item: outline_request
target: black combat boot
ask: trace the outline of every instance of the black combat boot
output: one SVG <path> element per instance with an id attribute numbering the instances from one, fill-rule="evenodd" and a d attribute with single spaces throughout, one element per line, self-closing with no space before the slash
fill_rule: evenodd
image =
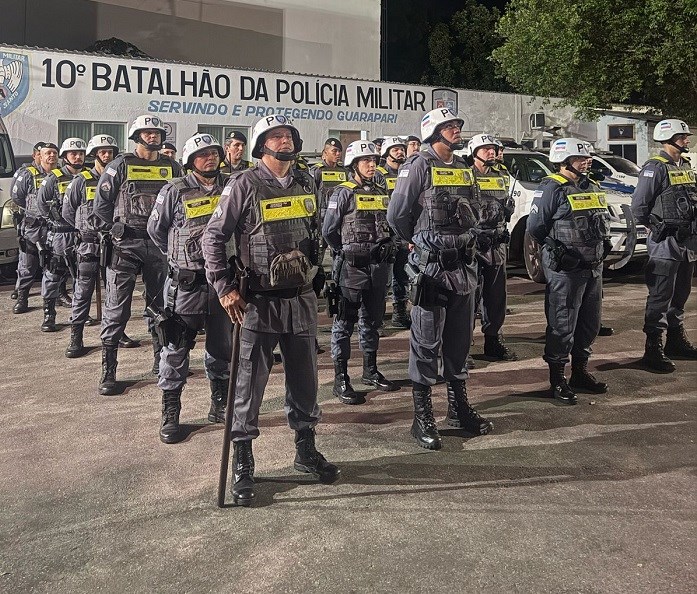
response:
<path id="1" fill-rule="evenodd" d="M 16 300 L 18 297 L 18 289 L 15 288 L 11 293 L 10 297 L 12 301 L 13 300 Z"/>
<path id="2" fill-rule="evenodd" d="M 488 357 L 506 361 L 514 361 L 518 359 L 517 355 L 505 346 L 501 335 L 485 335 L 484 354 Z"/>
<path id="3" fill-rule="evenodd" d="M 99 387 L 99 395 L 113 395 L 117 394 L 116 375 L 118 346 L 110 344 L 103 343 L 102 348 L 102 372 Z"/>
<path id="4" fill-rule="evenodd" d="M 154 331 L 150 334 L 152 335 L 153 357 L 153 364 L 151 372 L 155 377 L 159 376 L 159 370 L 162 346 L 156 333 Z"/>
<path id="5" fill-rule="evenodd" d="M 595 377 L 587 370 L 587 361 L 578 361 L 572 360 L 572 372 L 569 382 L 569 386 L 575 389 L 595 393 L 606 393 L 608 389 L 607 383 L 597 381 Z"/>
<path id="6" fill-rule="evenodd" d="M 416 440 L 419 446 L 427 449 L 438 450 L 442 448 L 442 440 L 437 428 L 433 414 L 431 398 L 431 387 L 421 384 L 413 383 L 413 391 L 414 409 L 415 415 L 411 430 L 411 434 Z"/>
<path id="7" fill-rule="evenodd" d="M 447 383 L 448 410 L 446 421 L 449 426 L 461 428 L 472 434 L 479 435 L 485 435 L 493 430 L 493 423 L 489 420 L 480 416 L 470 405 L 468 401 L 465 382 L 461 380 L 454 380 Z"/>
<path id="8" fill-rule="evenodd" d="M 163 390 L 162 403 L 162 414 L 161 425 L 159 433 L 160 439 L 163 443 L 170 444 L 179 442 L 184 438 L 180 430 L 179 419 L 181 408 L 181 400 L 182 388 L 174 390 Z"/>
<path id="9" fill-rule="evenodd" d="M 334 361 L 335 377 L 333 389 L 333 393 L 342 403 L 350 405 L 361 404 L 365 402 L 365 397 L 361 394 L 357 393 L 351 385 L 347 370 L 347 361 L 342 359 L 337 359 Z"/>
<path id="10" fill-rule="evenodd" d="M 247 507 L 251 506 L 255 497 L 254 486 L 254 473 L 255 467 L 252 449 L 252 440 L 238 441 L 233 443 L 233 474 L 232 479 L 233 483 L 231 488 L 234 505 Z"/>
<path id="11" fill-rule="evenodd" d="M 322 483 L 329 484 L 336 482 L 340 478 L 341 471 L 336 465 L 329 463 L 321 453 L 317 451 L 315 444 L 315 432 L 314 428 L 308 428 L 296 432 L 295 440 L 296 448 L 296 454 L 294 462 L 294 468 L 298 471 L 315 475 Z"/>
<path id="12" fill-rule="evenodd" d="M 65 352 L 65 356 L 68 358 L 77 358 L 83 356 L 86 352 L 83 341 L 84 324 L 71 324 L 71 331 L 70 342 Z"/>
<path id="13" fill-rule="evenodd" d="M 666 355 L 685 358 L 686 359 L 697 359 L 697 348 L 688 339 L 684 326 L 683 325 L 673 328 L 668 328 L 666 342 L 664 351 Z"/>
<path id="14" fill-rule="evenodd" d="M 66 281 L 62 281 L 59 286 L 59 295 L 57 300 L 57 304 L 62 307 L 68 307 L 68 308 L 72 307 L 72 298 L 68 293 L 66 285 Z"/>
<path id="15" fill-rule="evenodd" d="M 56 307 L 55 309 L 56 299 L 44 299 L 43 306 L 44 317 L 43 322 L 40 328 L 42 332 L 54 332 L 57 330 L 55 321 L 56 319 Z"/>
<path id="16" fill-rule="evenodd" d="M 17 299 L 15 304 L 13 307 L 13 313 L 18 314 L 26 313 L 29 309 L 28 304 L 29 289 L 19 289 Z"/>
<path id="17" fill-rule="evenodd" d="M 411 318 L 407 312 L 406 301 L 398 301 L 393 303 L 393 312 L 391 322 L 393 327 L 405 329 L 409 329 L 411 325 Z"/>
<path id="18" fill-rule="evenodd" d="M 362 382 L 367 385 L 372 385 L 380 389 L 380 390 L 389 392 L 399 390 L 399 386 L 384 377 L 377 367 L 376 358 L 377 354 L 376 352 L 364 353 L 363 354 L 363 369 Z"/>
<path id="19" fill-rule="evenodd" d="M 564 375 L 565 367 L 565 363 L 548 363 L 549 367 L 549 371 L 550 383 L 553 397 L 563 403 L 569 405 L 573 405 L 577 404 L 577 396 L 570 388 Z"/>
<path id="20" fill-rule="evenodd" d="M 676 368 L 675 364 L 664 353 L 661 333 L 654 333 L 646 335 L 645 351 L 644 356 L 640 359 L 639 363 L 649 369 L 665 373 L 673 372 Z"/>
<path id="21" fill-rule="evenodd" d="M 225 379 L 210 379 L 211 397 L 211 404 L 208 416 L 208 420 L 213 423 L 225 423 L 225 413 L 227 402 L 229 380 Z"/>
<path id="22" fill-rule="evenodd" d="M 598 334 L 598 336 L 604 336 L 602 337 L 612 336 L 614 333 L 614 329 L 611 327 L 605 326 L 601 324 Z"/>
<path id="23" fill-rule="evenodd" d="M 141 346 L 141 344 L 139 341 L 132 339 L 126 335 L 125 331 L 119 341 L 119 347 L 124 348 L 137 348 Z M 158 361 L 158 372 L 159 370 L 159 359 Z"/>

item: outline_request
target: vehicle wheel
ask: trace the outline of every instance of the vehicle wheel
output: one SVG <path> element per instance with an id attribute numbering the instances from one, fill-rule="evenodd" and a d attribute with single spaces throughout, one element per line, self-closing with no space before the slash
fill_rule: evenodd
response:
<path id="1" fill-rule="evenodd" d="M 545 275 L 542 266 L 542 250 L 540 244 L 526 231 L 524 238 L 524 243 L 523 247 L 525 264 L 527 272 L 531 280 L 538 283 L 545 283 L 546 281 Z"/>

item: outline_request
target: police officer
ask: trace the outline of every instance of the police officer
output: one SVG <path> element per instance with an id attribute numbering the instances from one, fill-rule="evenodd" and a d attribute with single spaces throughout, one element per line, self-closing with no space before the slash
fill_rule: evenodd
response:
<path id="1" fill-rule="evenodd" d="M 507 294 L 506 283 L 506 264 L 507 246 L 510 240 L 507 224 L 514 211 L 514 203 L 509 195 L 508 174 L 497 167 L 496 156 L 498 151 L 496 141 L 491 135 L 484 133 L 473 136 L 468 145 L 468 152 L 473 162 L 474 186 L 474 195 L 472 203 L 478 223 L 477 252 L 479 279 L 481 293 L 482 331 L 485 337 L 484 354 L 491 358 L 510 361 L 518 358 L 503 342 L 501 330 L 505 319 Z"/>
<path id="2" fill-rule="evenodd" d="M 407 292 L 409 282 L 405 269 L 409 252 L 408 245 L 397 239 L 393 266 L 392 283 L 392 294 L 393 304 L 392 327 L 409 329 L 411 321 L 406 306 L 408 297 Z M 383 142 L 381 155 L 385 162 L 376 169 L 384 178 L 389 197 L 391 196 L 396 183 L 399 167 L 405 162 L 407 146 L 404 140 L 398 137 L 386 137 Z"/>
<path id="3" fill-rule="evenodd" d="M 384 141 L 384 137 L 376 137 L 376 138 L 372 140 L 372 142 L 375 146 L 377 150 L 381 155 L 382 151 L 382 145 Z"/>
<path id="4" fill-rule="evenodd" d="M 211 405 L 208 415 L 209 422 L 224 423 L 229 375 L 231 324 L 215 293 L 206 280 L 201 242 L 204 229 L 219 202 L 225 179 L 218 166 L 224 157 L 223 148 L 213 136 L 206 134 L 196 134 L 185 143 L 183 150 L 183 164 L 189 172 L 185 177 L 174 179 L 162 188 L 148 222 L 148 232 L 153 241 L 169 259 L 169 274 L 164 294 L 167 315 L 172 316 L 161 323 L 158 329 L 162 336 L 162 343 L 158 387 L 163 390 L 160 441 L 170 444 L 179 442 L 185 437 L 180 430 L 181 395 L 188 375 L 190 350 L 194 347 L 197 331 L 206 328 L 204 364 L 211 389 Z"/>
<path id="5" fill-rule="evenodd" d="M 273 114 L 262 119 L 253 128 L 252 156 L 260 160 L 255 167 L 232 176 L 225 188 L 219 205 L 204 232 L 203 247 L 208 280 L 215 288 L 223 306 L 234 322 L 241 324 L 239 368 L 235 395 L 231 437 L 234 443 L 232 495 L 238 505 L 250 505 L 254 497 L 254 462 L 251 442 L 259 435 L 258 420 L 259 410 L 273 360 L 273 349 L 279 341 L 286 372 L 286 411 L 290 427 L 295 430 L 296 456 L 294 466 L 297 470 L 314 474 L 324 482 L 334 482 L 341 472 L 315 449 L 315 428 L 320 419 L 320 410 L 317 404 L 317 372 L 315 342 L 317 323 L 317 298 L 310 285 L 317 266 L 318 239 L 316 226 L 316 205 L 315 186 L 311 176 L 291 166 L 303 146 L 299 133 L 288 117 Z M 248 290 L 244 298 L 239 292 L 238 280 L 228 269 L 226 244 L 234 236 L 240 261 L 248 271 Z"/>
<path id="6" fill-rule="evenodd" d="M 118 345 L 131 314 L 131 302 L 137 274 L 142 273 L 145 289 L 146 304 L 161 308 L 163 303 L 162 291 L 166 275 L 166 261 L 162 253 L 148 236 L 146 225 L 159 190 L 170 180 L 181 175 L 181 167 L 174 161 L 158 153 L 167 132 L 158 116 L 143 115 L 136 118 L 129 131 L 129 138 L 136 143 L 133 153 L 119 154 L 107 167 L 99 180 L 92 211 L 101 221 L 102 228 L 111 232 L 113 247 L 107 270 L 106 292 L 101 331 L 102 349 L 102 369 L 98 393 L 105 395 L 117 394 L 116 375 Z M 158 371 L 161 346 L 151 318 L 148 318 L 154 351 L 153 373 Z"/>
<path id="7" fill-rule="evenodd" d="M 100 134 L 91 138 L 86 147 L 86 158 L 94 160 L 94 166 L 88 170 L 83 170 L 71 180 L 66 190 L 62 208 L 63 219 L 71 226 L 77 228 L 79 239 L 76 248 L 77 279 L 74 284 L 72 306 L 70 343 L 65 352 L 66 357 L 72 358 L 80 357 L 86 353 L 83 341 L 84 326 L 95 323 L 89 316 L 89 312 L 93 293 L 99 278 L 99 257 L 100 249 L 98 233 L 99 220 L 91 213 L 98 181 L 106 166 L 119 152 L 118 146 L 112 135 Z M 119 344 L 126 347 L 136 347 L 140 344 L 124 334 Z"/>
<path id="8" fill-rule="evenodd" d="M 159 151 L 161 155 L 168 157 L 173 160 L 176 160 L 176 154 L 177 150 L 175 145 L 170 142 L 164 142 L 162 145 L 162 149 Z"/>
<path id="9" fill-rule="evenodd" d="M 648 290 L 643 330 L 646 335 L 645 352 L 641 362 L 644 367 L 663 372 L 674 372 L 675 365 L 669 356 L 697 359 L 697 348 L 690 343 L 684 328 L 684 307 L 690 294 L 697 250 L 697 188 L 694 172 L 682 155 L 688 151 L 690 131 L 686 123 L 676 119 L 667 119 L 659 122 L 654 128 L 653 139 L 663 145 L 660 153 L 646 162 L 639 175 L 637 185 L 632 198 L 632 211 L 637 223 L 648 226 L 647 245 L 649 260 L 645 270 L 645 277 Z M 662 336 L 667 329 L 667 337 L 664 351 Z"/>
<path id="10" fill-rule="evenodd" d="M 414 245 L 407 268 L 412 280 L 412 296 L 409 374 L 412 381 L 415 416 L 411 432 L 419 445 L 428 449 L 441 449 L 442 441 L 434 420 L 431 398 L 431 388 L 437 381 L 439 353 L 442 349 L 443 375 L 447 381 L 448 407 L 447 421 L 449 425 L 463 428 L 475 434 L 487 434 L 494 424 L 478 415 L 468 402 L 465 381 L 468 375 L 465 363 L 472 339 L 474 308 L 474 292 L 477 282 L 475 219 L 471 206 L 473 177 L 470 169 L 452 151 L 462 149 L 461 130 L 463 121 L 447 108 L 431 110 L 421 120 L 421 134 L 429 149 L 413 154 L 402 167 L 387 212 L 388 220 L 401 239 Z"/>
<path id="11" fill-rule="evenodd" d="M 603 258 L 609 253 L 609 217 L 604 192 L 587 177 L 593 159 L 583 142 L 576 138 L 563 138 L 554 142 L 550 150 L 550 161 L 559 165 L 559 172 L 544 178 L 535 194 L 527 222 L 527 230 L 542 246 L 542 263 L 546 278 L 545 311 L 547 322 L 545 350 L 543 358 L 548 363 L 553 397 L 564 404 L 575 405 L 578 398 L 572 388 L 597 393 L 607 392 L 607 384 L 598 381 L 587 371 L 587 363 L 592 351 L 591 346 L 597 335 L 600 325 Z M 565 367 L 569 360 L 571 354 L 572 372 L 569 384 L 565 377 Z"/>
<path id="12" fill-rule="evenodd" d="M 34 155 L 38 155 L 31 164 L 19 168 L 14 176 L 11 191 L 11 198 L 19 209 L 18 217 L 20 250 L 16 286 L 17 300 L 12 309 L 15 314 L 28 312 L 28 296 L 37 273 L 41 266 L 39 250 L 45 250 L 47 231 L 46 224 L 38 208 L 37 195 L 38 189 L 46 176 L 57 165 L 58 148 L 54 143 L 42 142 L 35 145 Z"/>
<path id="13" fill-rule="evenodd" d="M 63 161 L 63 166 L 52 170 L 44 179 L 37 193 L 38 208 L 48 227 L 47 241 L 50 246 L 51 259 L 43 274 L 42 285 L 42 294 L 44 302 L 44 319 L 40 329 L 44 332 L 56 332 L 56 302 L 59 296 L 61 284 L 65 282 L 69 274 L 73 276 L 76 274 L 75 261 L 75 229 L 62 218 L 62 205 L 65 192 L 71 180 L 83 169 L 87 144 L 82 138 L 70 137 L 62 143 L 59 156 Z"/>
<path id="14" fill-rule="evenodd" d="M 350 339 L 357 321 L 359 325 L 359 342 L 363 355 L 363 382 L 385 391 L 395 391 L 399 387 L 385 378 L 377 368 L 378 332 L 385 310 L 385 300 L 390 264 L 393 259 L 395 249 L 386 215 L 388 196 L 384 186 L 375 184 L 376 167 L 379 156 L 374 144 L 361 140 L 352 142 L 347 148 L 345 164 L 353 172 L 352 179 L 339 185 L 330 198 L 322 232 L 328 244 L 336 254 L 334 270 L 334 279 L 340 290 L 339 312 L 332 324 L 331 350 L 335 369 L 333 394 L 346 404 L 359 404 L 365 401 L 362 394 L 355 392 L 351 384 L 347 369 L 351 348 Z"/>
<path id="15" fill-rule="evenodd" d="M 232 131 L 228 135 L 225 141 L 224 146 L 225 159 L 220 166 L 222 172 L 228 175 L 236 171 L 241 171 L 253 167 L 253 162 L 242 159 L 247 143 L 247 138 L 242 132 L 236 131 Z"/>
<path id="16" fill-rule="evenodd" d="M 321 157 L 321 161 L 310 168 L 310 173 L 313 177 L 319 194 L 319 222 L 320 228 L 322 227 L 329 199 L 336 187 L 340 184 L 345 182 L 349 179 L 350 174 L 345 167 L 340 164 L 343 151 L 343 147 L 340 141 L 336 138 L 330 137 L 325 141 Z M 323 256 L 324 250 L 321 255 Z"/>
<path id="17" fill-rule="evenodd" d="M 421 148 L 421 141 L 418 137 L 410 134 L 407 138 L 406 147 L 407 145 L 406 156 L 408 158 L 413 154 L 419 152 Z"/>

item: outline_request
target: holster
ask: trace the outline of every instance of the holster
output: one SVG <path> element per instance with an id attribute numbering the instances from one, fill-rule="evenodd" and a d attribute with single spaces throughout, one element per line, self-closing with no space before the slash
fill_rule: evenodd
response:
<path id="1" fill-rule="evenodd" d="M 415 269 L 412 264 L 406 264 L 405 270 L 409 279 L 409 289 L 408 296 L 413 305 L 424 307 L 446 306 L 448 301 L 448 291 L 442 288 L 429 277 Z"/>
<path id="2" fill-rule="evenodd" d="M 550 267 L 554 272 L 563 271 L 567 272 L 581 267 L 582 263 L 581 259 L 571 254 L 562 242 L 548 236 L 545 239 L 545 243 L 550 249 L 551 256 Z"/>
<path id="3" fill-rule="evenodd" d="M 330 318 L 339 314 L 340 290 L 337 284 L 332 281 L 327 281 L 325 288 L 325 295 L 327 302 L 327 314 Z"/>
<path id="4" fill-rule="evenodd" d="M 181 317 L 167 308 L 163 310 L 153 303 L 146 307 L 146 313 L 153 319 L 153 326 L 159 342 L 163 345 L 171 345 L 177 348 L 181 348 L 185 346 L 192 348 L 195 341 L 196 332 L 190 329 Z"/>
<path id="5" fill-rule="evenodd" d="M 100 250 L 99 261 L 100 267 L 104 269 L 110 266 L 111 264 L 113 253 L 113 244 L 110 233 L 102 233 L 100 240 Z"/>

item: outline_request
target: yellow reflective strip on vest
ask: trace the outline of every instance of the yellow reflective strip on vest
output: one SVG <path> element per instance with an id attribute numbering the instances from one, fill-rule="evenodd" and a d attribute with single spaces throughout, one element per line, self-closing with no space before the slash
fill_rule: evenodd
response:
<path id="1" fill-rule="evenodd" d="M 668 170 L 669 180 L 670 185 L 675 185 L 696 184 L 696 179 L 695 172 L 691 170 Z"/>
<path id="2" fill-rule="evenodd" d="M 547 176 L 547 177 L 556 181 L 560 183 L 560 184 L 564 184 L 569 183 L 569 180 L 563 176 L 558 174 L 551 174 Z"/>
<path id="3" fill-rule="evenodd" d="M 345 171 L 341 171 L 321 170 L 321 182 L 343 182 L 347 180 L 347 176 Z"/>
<path id="4" fill-rule="evenodd" d="M 391 177 L 389 178 L 385 178 L 386 184 L 387 189 L 390 190 L 394 190 L 394 189 L 396 185 L 397 178 Z"/>
<path id="5" fill-rule="evenodd" d="M 153 166 L 133 165 L 127 165 L 127 181 L 164 180 L 168 180 L 172 178 L 172 166 L 161 166 L 157 165 Z"/>
<path id="6" fill-rule="evenodd" d="M 212 215 L 218 204 L 221 196 L 217 195 L 218 196 L 209 196 L 194 198 L 183 201 L 185 218 L 188 219 L 199 218 L 197 217 Z"/>
<path id="7" fill-rule="evenodd" d="M 595 209 L 607 209 L 606 195 L 605 192 L 592 192 L 588 193 L 568 194 L 567 197 L 573 211 Z"/>
<path id="8" fill-rule="evenodd" d="M 62 182 L 58 182 L 58 190 L 60 195 L 64 195 L 67 188 L 70 183 L 70 179 L 69 181 Z"/>
<path id="9" fill-rule="evenodd" d="M 52 169 L 51 172 L 52 173 L 58 178 L 62 177 L 64 175 L 60 168 L 56 168 L 58 169 Z"/>
<path id="10" fill-rule="evenodd" d="M 89 187 L 89 186 L 85 188 L 86 192 L 85 194 L 87 199 L 85 200 L 90 201 L 94 200 L 96 193 L 96 186 L 93 186 Z"/>
<path id="11" fill-rule="evenodd" d="M 358 210 L 387 210 L 387 207 L 389 199 L 387 195 L 363 194 L 355 194 L 356 208 Z"/>
<path id="12" fill-rule="evenodd" d="M 83 170 L 80 175 L 82 175 L 86 180 L 90 180 L 94 178 L 89 170 Z"/>
<path id="13" fill-rule="evenodd" d="M 658 155 L 648 159 L 651 160 L 655 160 L 664 163 L 669 163 L 669 160 L 662 156 Z"/>
<path id="14" fill-rule="evenodd" d="M 266 199 L 260 201 L 261 216 L 263 222 L 269 222 L 302 218 L 306 218 L 313 215 L 316 211 L 316 199 L 314 195 L 309 194 L 307 195 L 291 196 Z"/>
<path id="15" fill-rule="evenodd" d="M 354 183 L 356 182 L 348 181 L 347 181 L 340 184 L 342 187 L 346 187 L 352 189 L 358 187 L 358 184 Z"/>
<path id="16" fill-rule="evenodd" d="M 27 169 L 33 176 L 36 176 L 40 174 L 39 170 L 32 166 L 27 166 L 26 170 Z"/>
<path id="17" fill-rule="evenodd" d="M 477 177 L 476 182 L 479 188 L 484 191 L 498 191 L 505 190 L 506 185 L 504 179 L 501 177 L 495 176 L 497 177 Z"/>
<path id="18" fill-rule="evenodd" d="M 471 186 L 473 183 L 473 177 L 471 171 L 466 169 L 439 167 L 433 166 L 431 169 L 432 182 L 434 186 Z"/>

